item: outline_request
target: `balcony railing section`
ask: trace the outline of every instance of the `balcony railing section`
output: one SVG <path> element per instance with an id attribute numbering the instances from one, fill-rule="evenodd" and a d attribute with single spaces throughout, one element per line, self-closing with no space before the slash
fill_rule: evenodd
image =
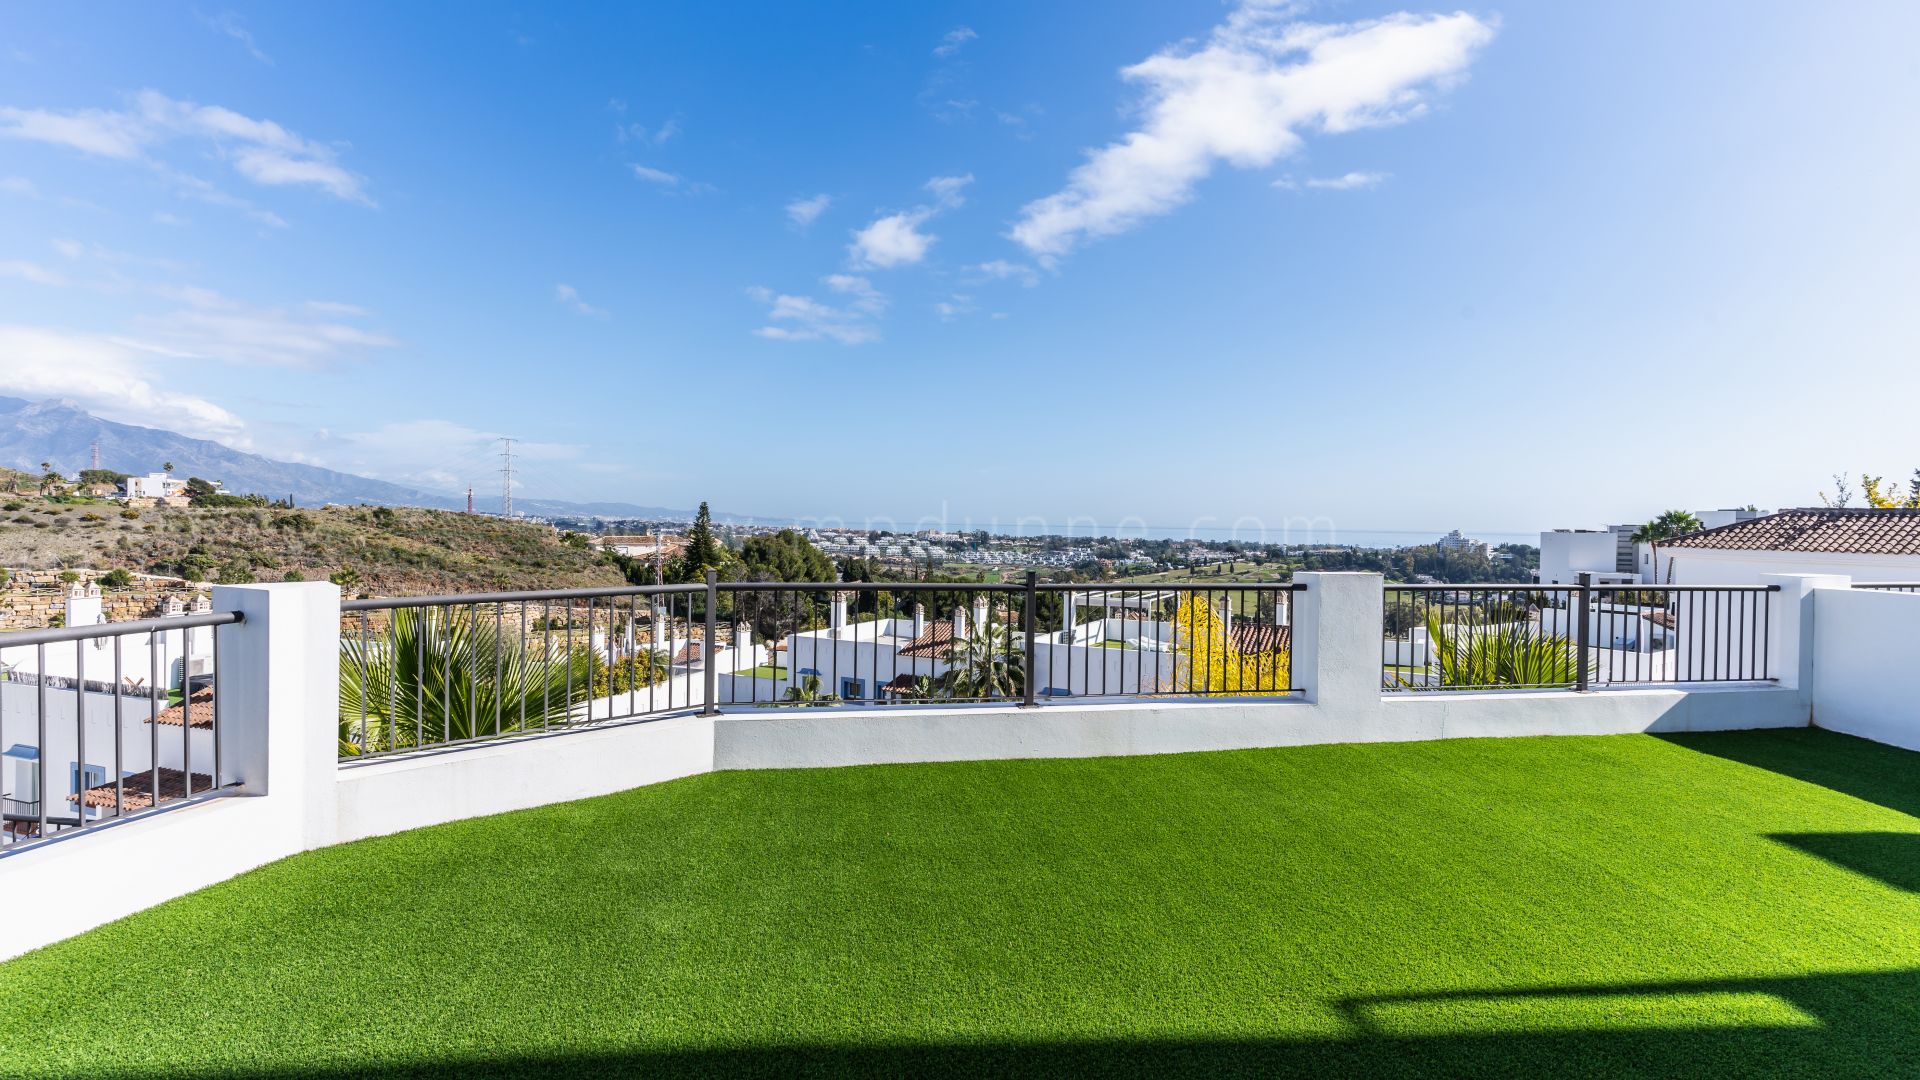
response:
<path id="1" fill-rule="evenodd" d="M 1020 583 L 746 582 L 348 601 L 342 604 L 340 754 L 347 761 L 693 710 L 708 714 L 832 706 L 884 707 L 1001 704 L 1035 706 L 1054 701 L 1154 697 L 1267 697 L 1292 695 L 1292 584 L 1044 585 L 1031 573 Z"/>
<path id="2" fill-rule="evenodd" d="M 1388 691 L 1535 689 L 1587 690 L 1611 687 L 1708 683 L 1764 683 L 1774 681 L 1769 662 L 1775 586 L 1600 585 L 1586 581 L 1574 586 L 1389 585 L 1384 594 L 1382 685 Z"/>
<path id="3" fill-rule="evenodd" d="M 231 785 L 223 766 L 219 658 L 222 628 L 242 621 L 237 612 L 202 612 L 162 618 L 0 634 L 0 853 L 54 838 L 61 834 L 220 795 Z"/>

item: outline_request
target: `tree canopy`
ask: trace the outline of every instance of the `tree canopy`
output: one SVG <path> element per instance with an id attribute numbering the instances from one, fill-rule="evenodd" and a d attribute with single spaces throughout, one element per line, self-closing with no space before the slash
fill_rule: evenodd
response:
<path id="1" fill-rule="evenodd" d="M 1701 530 L 1704 526 L 1698 518 L 1688 511 L 1673 509 L 1664 512 L 1641 526 L 1631 537 L 1636 542 L 1649 542 L 1658 543 Z"/>

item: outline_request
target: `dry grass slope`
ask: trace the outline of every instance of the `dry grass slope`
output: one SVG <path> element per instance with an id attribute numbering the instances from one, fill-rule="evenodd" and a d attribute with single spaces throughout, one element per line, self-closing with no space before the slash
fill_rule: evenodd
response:
<path id="1" fill-rule="evenodd" d="M 548 526 L 437 510 L 342 507 L 315 509 L 237 508 L 142 509 L 134 517 L 115 503 L 58 503 L 28 495 L 0 495 L 0 566 L 31 569 L 120 569 L 210 581 L 324 580 L 341 571 L 350 572 L 349 593 L 387 595 L 480 590 L 586 587 L 622 584 L 620 573 L 591 550 L 568 545 Z"/>

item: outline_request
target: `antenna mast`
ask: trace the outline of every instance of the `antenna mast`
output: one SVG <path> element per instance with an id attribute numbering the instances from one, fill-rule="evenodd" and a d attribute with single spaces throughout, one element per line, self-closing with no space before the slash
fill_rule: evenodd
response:
<path id="1" fill-rule="evenodd" d="M 514 439 L 507 437 L 501 437 L 503 465 L 501 471 L 503 478 L 502 501 L 502 515 L 509 518 L 513 516 L 512 500 L 513 480 L 512 446 Z"/>
<path id="2" fill-rule="evenodd" d="M 91 445 L 91 470 L 100 470 L 100 451 L 99 442 L 96 438 Z"/>

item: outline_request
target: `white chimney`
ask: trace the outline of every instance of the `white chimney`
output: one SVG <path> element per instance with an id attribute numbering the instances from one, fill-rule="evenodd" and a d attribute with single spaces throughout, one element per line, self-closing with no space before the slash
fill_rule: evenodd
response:
<path id="1" fill-rule="evenodd" d="M 1063 594 L 1063 609 L 1062 618 L 1063 640 L 1069 643 L 1073 642 L 1077 616 L 1075 595 L 1070 591 Z"/>
<path id="2" fill-rule="evenodd" d="M 924 605 L 916 603 L 912 609 L 912 638 L 917 639 L 925 633 L 926 621 L 926 613 Z"/>
<path id="3" fill-rule="evenodd" d="M 975 597 L 973 605 L 973 625 L 978 626 L 987 626 L 989 622 L 989 599 L 983 595 Z"/>
<path id="4" fill-rule="evenodd" d="M 741 623 L 735 632 L 735 648 L 743 653 L 749 653 L 753 649 L 754 629 L 751 623 Z"/>
<path id="5" fill-rule="evenodd" d="M 967 633 L 967 615 L 966 610 L 963 606 L 954 608 L 952 617 L 953 629 L 953 637 L 957 639 L 965 637 Z"/>
<path id="6" fill-rule="evenodd" d="M 831 636 L 838 637 L 845 626 L 847 621 L 847 594 L 842 592 L 836 592 L 831 595 L 830 618 L 830 624 Z"/>
<path id="7" fill-rule="evenodd" d="M 101 593 L 97 585 L 89 582 L 86 586 L 76 583 L 70 587 L 65 603 L 65 627 L 93 626 L 103 622 Z"/>

